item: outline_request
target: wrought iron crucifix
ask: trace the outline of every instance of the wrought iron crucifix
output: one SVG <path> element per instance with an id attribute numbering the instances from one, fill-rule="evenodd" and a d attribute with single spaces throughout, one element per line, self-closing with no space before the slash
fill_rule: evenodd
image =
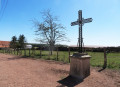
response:
<path id="1" fill-rule="evenodd" d="M 92 22 L 93 19 L 92 18 L 88 18 L 86 19 L 82 18 L 82 10 L 79 10 L 78 13 L 78 20 L 76 21 L 71 23 L 71 26 L 78 25 L 79 25 L 79 36 L 78 40 L 79 46 L 79 53 L 82 53 L 83 52 L 82 47 L 83 42 L 82 33 L 82 25 L 83 27 L 84 23 L 87 23 Z"/>

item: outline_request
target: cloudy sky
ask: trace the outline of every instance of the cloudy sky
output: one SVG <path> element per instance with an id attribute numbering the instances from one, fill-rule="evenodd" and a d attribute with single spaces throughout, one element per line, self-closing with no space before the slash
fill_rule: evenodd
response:
<path id="1" fill-rule="evenodd" d="M 41 21 L 42 16 L 41 16 L 40 12 L 44 10 L 51 9 L 52 13 L 54 16 L 58 16 L 59 19 L 61 24 L 63 24 L 66 28 L 66 32 L 68 39 L 69 37 L 70 42 L 60 42 L 59 44 L 73 45 L 77 45 L 78 31 L 78 26 L 70 26 L 71 22 L 76 21 L 78 18 L 78 11 L 81 10 L 82 10 L 83 14 L 83 17 L 86 18 L 92 17 L 93 18 L 93 22 L 85 24 L 84 24 L 83 28 L 83 32 L 84 44 L 87 45 L 91 45 L 110 46 L 120 46 L 120 0 L 0 0 L 0 40 L 9 41 L 10 41 L 12 36 L 16 35 L 17 37 L 21 34 L 24 34 L 27 40 L 27 42 L 36 43 L 37 43 L 35 40 L 36 37 L 34 32 L 35 30 L 33 26 L 33 24 L 30 20 L 34 19 L 35 18 Z"/>

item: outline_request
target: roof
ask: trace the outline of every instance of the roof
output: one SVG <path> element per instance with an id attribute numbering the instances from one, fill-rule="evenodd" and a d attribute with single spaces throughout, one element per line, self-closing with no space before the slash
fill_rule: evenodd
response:
<path id="1" fill-rule="evenodd" d="M 0 41 L 0 48 L 9 47 L 10 41 Z"/>

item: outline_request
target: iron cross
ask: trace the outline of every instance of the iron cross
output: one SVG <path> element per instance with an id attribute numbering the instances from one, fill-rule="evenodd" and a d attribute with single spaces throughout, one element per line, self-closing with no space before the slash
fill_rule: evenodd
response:
<path id="1" fill-rule="evenodd" d="M 79 10 L 78 13 L 78 20 L 74 22 L 71 23 L 71 26 L 78 25 L 79 25 L 79 36 L 78 40 L 79 44 L 79 53 L 80 53 L 84 52 L 82 50 L 83 39 L 82 36 L 82 25 L 83 27 L 84 23 L 87 23 L 92 22 L 93 19 L 92 18 L 88 18 L 86 19 L 82 18 L 82 10 Z"/>

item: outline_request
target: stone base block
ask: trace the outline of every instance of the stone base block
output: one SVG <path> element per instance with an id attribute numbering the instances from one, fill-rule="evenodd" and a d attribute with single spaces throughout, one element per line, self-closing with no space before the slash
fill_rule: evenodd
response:
<path id="1" fill-rule="evenodd" d="M 70 61 L 71 59 L 70 66 L 70 73 L 69 74 L 74 77 L 78 78 L 83 79 L 90 75 L 90 60 L 91 56 L 90 56 L 85 53 L 75 53 L 71 56 L 70 57 Z"/>

